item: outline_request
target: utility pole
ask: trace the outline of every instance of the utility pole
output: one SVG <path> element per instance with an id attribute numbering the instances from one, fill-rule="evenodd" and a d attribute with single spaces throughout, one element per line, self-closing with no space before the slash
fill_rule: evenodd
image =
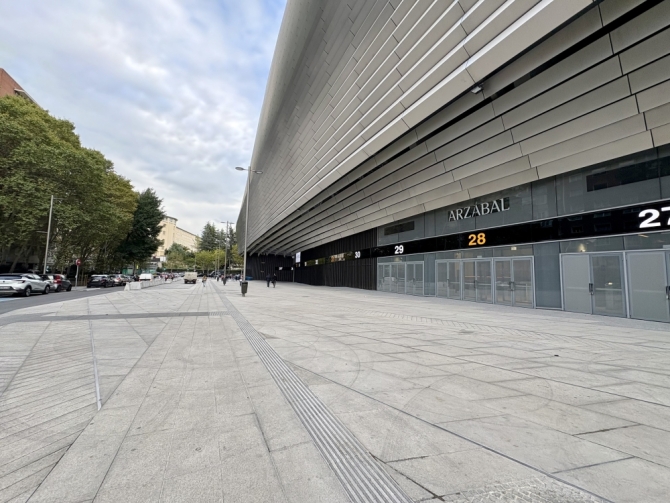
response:
<path id="1" fill-rule="evenodd" d="M 224 276 L 228 275 L 227 274 L 227 255 L 229 247 L 230 241 L 229 223 L 231 226 L 233 222 L 225 221 L 226 222 L 221 221 L 220 223 L 225 223 L 226 225 L 226 238 L 225 243 L 226 245 L 225 249 L 224 266 Z"/>
<path id="2" fill-rule="evenodd" d="M 45 257 L 43 267 L 43 274 L 46 274 L 47 260 L 48 256 L 50 236 L 51 226 L 52 214 L 53 210 L 54 196 L 51 194 L 50 203 L 49 217 L 48 224 L 48 228 L 46 238 L 46 244 Z"/>

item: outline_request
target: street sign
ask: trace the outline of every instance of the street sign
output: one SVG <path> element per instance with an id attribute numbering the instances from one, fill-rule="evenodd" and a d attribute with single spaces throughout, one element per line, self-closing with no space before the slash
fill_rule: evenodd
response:
<path id="1" fill-rule="evenodd" d="M 76 260 L 76 265 L 79 266 L 81 265 L 81 260 L 79 259 Z"/>

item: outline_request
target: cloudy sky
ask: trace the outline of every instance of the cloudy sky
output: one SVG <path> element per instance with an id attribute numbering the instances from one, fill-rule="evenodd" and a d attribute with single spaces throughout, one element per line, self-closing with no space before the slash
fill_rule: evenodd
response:
<path id="1" fill-rule="evenodd" d="M 237 221 L 246 175 L 232 168 L 248 165 L 274 47 L 286 0 L 62 0 L 58 2 L 24 0 L 2 3 L 0 10 L 0 65 L 40 104 L 54 115 L 73 121 L 85 147 L 97 149 L 114 162 L 116 171 L 130 179 L 138 191 L 152 186 L 164 200 L 165 211 L 179 220 L 178 225 L 198 234 L 207 221 Z"/>

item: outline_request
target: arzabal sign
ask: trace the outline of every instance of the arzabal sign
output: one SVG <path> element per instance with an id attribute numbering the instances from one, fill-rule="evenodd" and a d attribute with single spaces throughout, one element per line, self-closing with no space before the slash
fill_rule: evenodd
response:
<path id="1" fill-rule="evenodd" d="M 510 205 L 509 198 L 503 198 L 478 204 L 449 211 L 448 221 L 453 221 L 500 212 L 506 211 L 510 209 Z"/>

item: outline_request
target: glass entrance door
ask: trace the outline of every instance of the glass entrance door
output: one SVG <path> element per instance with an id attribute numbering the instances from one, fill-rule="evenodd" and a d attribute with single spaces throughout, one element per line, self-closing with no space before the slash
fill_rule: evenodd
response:
<path id="1" fill-rule="evenodd" d="M 590 257 L 586 254 L 580 254 L 578 255 L 562 255 L 561 259 L 562 271 L 562 280 L 564 307 L 565 311 L 592 314 L 590 270 Z"/>
<path id="2" fill-rule="evenodd" d="M 513 305 L 523 307 L 534 307 L 534 301 L 533 268 L 532 258 L 520 258 L 518 259 L 512 259 L 512 273 Z"/>
<path id="3" fill-rule="evenodd" d="M 398 264 L 391 264 L 390 267 L 390 278 L 389 291 L 392 293 L 396 293 L 398 292 L 397 287 L 397 280 Z"/>
<path id="4" fill-rule="evenodd" d="M 670 253 L 662 251 L 654 251 L 652 252 L 635 252 L 627 253 L 626 259 L 627 263 L 630 316 L 637 319 L 666 322 L 670 322 Z"/>
<path id="5" fill-rule="evenodd" d="M 495 279 L 494 283 L 495 289 L 494 293 L 495 303 L 500 304 L 524 307 L 534 307 L 534 302 L 532 264 L 532 258 L 501 258 L 494 259 Z"/>
<path id="6" fill-rule="evenodd" d="M 448 297 L 448 262 L 444 262 L 436 261 L 436 297 Z"/>
<path id="7" fill-rule="evenodd" d="M 568 311 L 611 316 L 626 317 L 626 310 L 624 292 L 623 257 L 622 253 L 608 253 L 604 254 L 561 255 L 562 267 L 564 309 Z"/>
<path id="8" fill-rule="evenodd" d="M 463 272 L 462 289 L 462 296 L 463 300 L 477 301 L 476 290 L 475 261 L 463 261 L 461 264 Z"/>
<path id="9" fill-rule="evenodd" d="M 459 300 L 461 299 L 461 262 L 457 261 L 449 261 L 448 264 L 447 293 L 447 298 Z"/>
<path id="10" fill-rule="evenodd" d="M 480 261 L 475 261 L 476 271 L 476 298 L 477 302 L 492 303 L 492 285 L 491 262 L 490 260 L 482 260 Z"/>
<path id="11" fill-rule="evenodd" d="M 591 261 L 592 283 L 591 294 L 593 301 L 593 314 L 622 317 L 626 316 L 624 292 L 623 265 L 622 254 L 591 254 Z"/>
<path id="12" fill-rule="evenodd" d="M 383 268 L 383 279 L 384 277 L 383 286 L 383 290 L 384 292 L 388 292 L 390 291 L 391 279 L 391 272 L 390 265 L 384 265 Z"/>
<path id="13" fill-rule="evenodd" d="M 406 281 L 405 292 L 409 295 L 415 295 L 424 296 L 423 262 L 408 262 L 406 265 Z"/>
<path id="14" fill-rule="evenodd" d="M 461 298 L 461 262 L 457 260 L 450 261 L 437 261 L 436 264 L 437 286 L 437 296 L 451 299 L 460 300 Z"/>
<path id="15" fill-rule="evenodd" d="M 498 304 L 513 305 L 512 274 L 511 259 L 497 259 L 494 261 L 495 267 L 495 302 Z"/>

